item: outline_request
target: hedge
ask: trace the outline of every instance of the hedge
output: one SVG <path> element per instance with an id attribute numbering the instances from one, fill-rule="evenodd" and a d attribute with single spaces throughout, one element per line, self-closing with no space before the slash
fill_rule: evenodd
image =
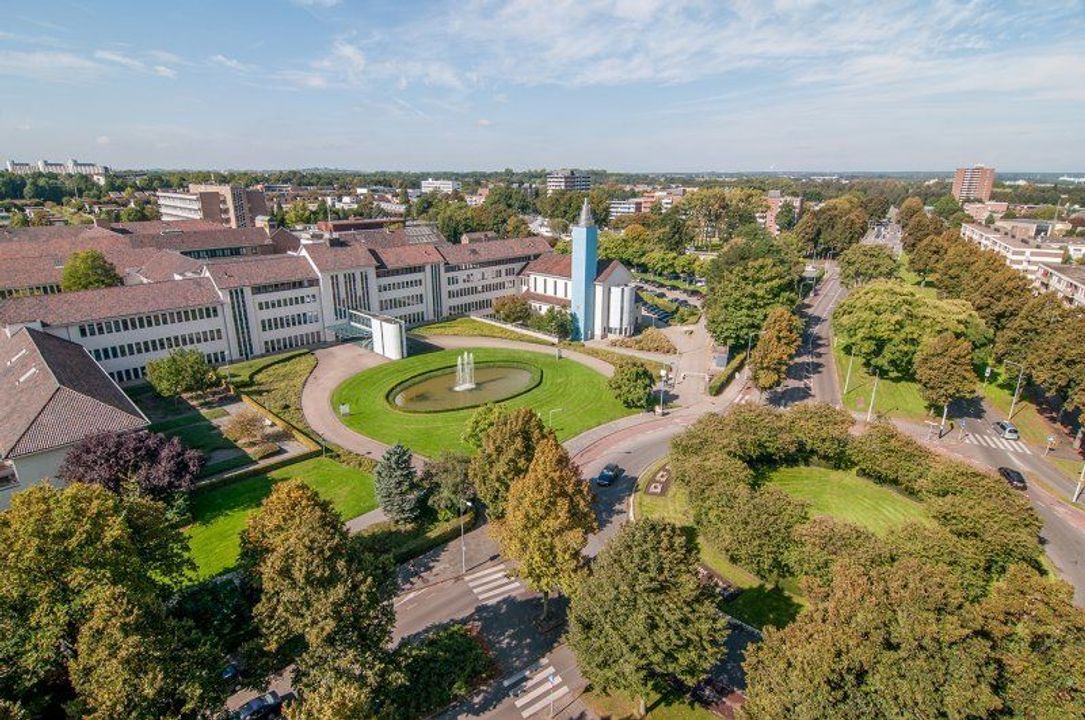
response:
<path id="1" fill-rule="evenodd" d="M 708 393 L 714 396 L 718 396 L 743 367 L 746 358 L 744 353 L 740 353 L 730 360 L 721 372 L 714 377 L 708 386 Z"/>

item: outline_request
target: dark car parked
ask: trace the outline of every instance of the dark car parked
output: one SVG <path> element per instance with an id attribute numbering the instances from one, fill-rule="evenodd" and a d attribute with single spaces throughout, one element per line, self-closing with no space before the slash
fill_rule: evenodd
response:
<path id="1" fill-rule="evenodd" d="M 597 485 L 601 487 L 609 487 L 616 481 L 622 477 L 622 469 L 617 465 L 612 463 L 606 465 L 602 470 L 596 480 Z"/>
<path id="2" fill-rule="evenodd" d="M 1020 490 L 1027 490 L 1027 483 L 1023 474 L 1014 469 L 1006 467 L 999 467 L 998 472 L 1009 485 L 1015 489 Z"/>
<path id="3" fill-rule="evenodd" d="M 291 692 L 281 696 L 276 691 L 270 691 L 254 699 L 241 706 L 236 716 L 237 720 L 262 720 L 281 717 L 282 708 L 294 700 L 295 696 Z"/>

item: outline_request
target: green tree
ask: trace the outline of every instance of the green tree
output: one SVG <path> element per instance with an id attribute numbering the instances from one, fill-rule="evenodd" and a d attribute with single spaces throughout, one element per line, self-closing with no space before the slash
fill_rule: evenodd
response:
<path id="1" fill-rule="evenodd" d="M 577 467 L 554 437 L 543 438 L 537 448 L 527 474 L 513 480 L 508 491 L 505 516 L 498 535 L 503 555 L 517 563 L 517 572 L 531 588 L 543 594 L 543 617 L 547 616 L 549 594 L 560 590 L 568 593 L 574 587 L 583 564 L 582 551 L 588 535 L 597 529 L 590 485 L 583 480 Z"/>
<path id="2" fill-rule="evenodd" d="M 961 206 L 952 195 L 945 195 L 938 199 L 933 206 L 933 210 L 935 214 L 944 219 L 948 219 L 955 214 L 961 211 Z"/>
<path id="3" fill-rule="evenodd" d="M 296 200 L 285 210 L 285 222 L 288 227 L 295 227 L 308 224 L 313 222 L 312 212 L 305 201 L 301 200 Z"/>
<path id="4" fill-rule="evenodd" d="M 409 524 L 418 520 L 422 507 L 422 485 L 412 464 L 411 451 L 399 442 L 384 453 L 374 472 L 376 493 L 379 503 L 391 520 L 400 524 Z"/>
<path id="5" fill-rule="evenodd" d="M 952 401 L 969 397 L 975 393 L 975 376 L 972 365 L 972 346 L 967 340 L 957 337 L 948 331 L 926 340 L 921 344 L 915 356 L 915 375 L 922 397 L 930 406 L 943 406 L 942 426 L 944 426 L 948 412 L 948 406 Z"/>
<path id="6" fill-rule="evenodd" d="M 849 412 L 823 402 L 804 402 L 790 407 L 785 413 L 785 419 L 788 429 L 800 446 L 799 452 L 806 458 L 812 458 L 836 467 L 841 467 L 848 463 L 848 454 L 851 438 L 850 430 L 855 420 Z"/>
<path id="7" fill-rule="evenodd" d="M 295 681 L 306 692 L 344 681 L 369 688 L 379 681 L 385 663 L 394 620 L 392 601 L 396 583 L 390 564 L 366 553 L 358 539 L 350 536 L 336 510 L 305 483 L 297 479 L 277 483 L 258 511 L 251 516 L 242 535 L 239 563 L 243 578 L 258 599 L 252 611 L 265 648 L 274 654 L 296 656 Z"/>
<path id="8" fill-rule="evenodd" d="M 764 580 L 776 584 L 792 573 L 790 562 L 795 548 L 794 531 L 806 518 L 806 503 L 793 497 L 778 487 L 768 486 L 758 489 L 737 485 L 712 497 L 713 507 L 703 509 L 702 522 L 699 526 L 708 542 L 735 562 Z"/>
<path id="9" fill-rule="evenodd" d="M 798 299 L 796 286 L 801 266 L 771 237 L 756 237 L 735 242 L 709 265 L 707 281 L 706 321 L 709 332 L 717 342 L 737 349 L 746 345 L 752 334 L 761 328 L 770 310 L 775 307 L 792 307 Z"/>
<path id="10" fill-rule="evenodd" d="M 472 458 L 469 470 L 469 477 L 481 501 L 486 505 L 488 516 L 495 521 L 504 517 L 506 499 L 510 483 L 526 474 L 531 464 L 536 448 L 544 438 L 552 436 L 552 432 L 545 428 L 539 416 L 530 408 L 520 408 L 507 412 L 501 413 L 483 437 L 482 446 Z"/>
<path id="11" fill-rule="evenodd" d="M 0 669 L 0 697 L 21 702 L 31 714 L 56 712 L 60 704 L 79 699 L 71 665 L 83 631 L 93 621 L 91 633 L 108 632 L 114 638 L 128 637 L 126 629 L 102 617 L 92 618 L 105 588 L 122 592 L 132 605 L 156 618 L 165 613 L 166 603 L 192 566 L 183 534 L 167 520 L 164 505 L 136 496 L 121 498 L 96 485 L 75 484 L 60 490 L 43 483 L 13 495 L 8 509 L 0 515 Z M 177 698 L 172 687 L 154 681 L 160 672 L 170 677 L 168 669 L 151 665 L 152 655 L 147 653 L 147 683 L 140 692 L 167 705 Z M 168 632 L 158 637 L 154 658 L 167 660 L 156 652 L 175 653 L 177 664 L 188 662 L 185 647 L 173 645 Z M 92 712 L 100 696 L 90 696 L 82 701 Z M 199 644 L 198 631 L 190 630 L 190 641 Z M 196 683 L 201 675 L 185 679 Z"/>
<path id="12" fill-rule="evenodd" d="M 860 474 L 879 483 L 889 484 L 912 494 L 917 493 L 932 465 L 931 453 L 923 446 L 888 422 L 876 422 L 850 443 L 850 456 Z"/>
<path id="13" fill-rule="evenodd" d="M 888 248 L 879 245 L 855 244 L 840 254 L 839 263 L 841 280 L 846 287 L 853 287 L 875 279 L 892 278 L 897 275 L 898 265 L 897 261 Z"/>
<path id="14" fill-rule="evenodd" d="M 777 212 L 775 220 L 777 228 L 781 232 L 790 230 L 794 228 L 798 219 L 796 208 L 790 201 L 782 202 Z"/>
<path id="15" fill-rule="evenodd" d="M 529 302 L 522 295 L 514 294 L 496 298 L 493 302 L 494 315 L 500 320 L 510 323 L 526 323 L 532 316 L 532 310 Z"/>
<path id="16" fill-rule="evenodd" d="M 461 435 L 461 441 L 472 448 L 477 449 L 482 448 L 484 436 L 496 422 L 498 417 L 507 411 L 503 407 L 492 403 L 487 403 L 474 410 Z"/>
<path id="17" fill-rule="evenodd" d="M 65 263 L 62 274 L 61 287 L 63 291 L 70 292 L 116 286 L 121 284 L 122 280 L 114 266 L 106 260 L 105 256 L 99 250 L 85 250 L 73 252 Z"/>
<path id="18" fill-rule="evenodd" d="M 904 200 L 899 209 L 897 217 L 897 222 L 903 227 L 907 226 L 910 221 L 918 214 L 922 213 L 924 209 L 924 204 L 922 199 L 915 196 L 911 196 Z"/>
<path id="19" fill-rule="evenodd" d="M 595 688 L 602 691 L 616 690 L 639 699 L 643 716 L 646 694 L 665 691 L 668 674 L 690 684 L 696 683 L 716 661 L 727 632 L 726 623 L 709 591 L 699 583 L 696 573 L 698 553 L 691 538 L 678 527 L 652 518 L 625 525 L 594 560 L 591 574 L 571 600 L 569 640 L 582 670 Z"/>
<path id="20" fill-rule="evenodd" d="M 220 380 L 201 352 L 195 349 L 174 349 L 167 356 L 147 363 L 146 370 L 146 379 L 161 397 L 175 397 L 188 392 L 204 392 L 216 386 Z"/>
<path id="21" fill-rule="evenodd" d="M 649 369 L 642 363 L 632 360 L 623 360 L 614 367 L 614 373 L 608 382 L 608 386 L 616 398 L 627 408 L 646 408 L 651 404 L 655 379 Z"/>
<path id="22" fill-rule="evenodd" d="M 531 232 L 529 224 L 520 215 L 511 215 L 506 223 L 504 230 L 504 236 L 508 238 L 520 238 L 529 236 Z"/>
<path id="23" fill-rule="evenodd" d="M 467 508 L 467 504 L 475 498 L 475 493 L 469 477 L 470 458 L 465 455 L 444 450 L 437 458 L 426 464 L 421 477 L 421 483 L 426 492 L 429 505 L 437 511 L 440 519 L 448 519 L 456 516 Z"/>
<path id="24" fill-rule="evenodd" d="M 759 390 L 766 390 L 777 387 L 786 380 L 788 368 L 801 343 L 802 321 L 785 307 L 776 307 L 768 313 L 755 346 L 750 357 L 751 376 L 754 384 Z"/>

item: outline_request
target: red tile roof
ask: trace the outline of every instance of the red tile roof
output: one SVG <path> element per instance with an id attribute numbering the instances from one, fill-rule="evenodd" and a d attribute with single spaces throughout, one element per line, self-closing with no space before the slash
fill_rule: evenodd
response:
<path id="1" fill-rule="evenodd" d="M 308 255 L 319 270 L 325 272 L 341 271 L 366 267 L 374 267 L 378 264 L 371 252 L 362 242 L 345 242 L 341 241 L 334 244 L 320 243 L 305 244 L 302 249 L 303 253 Z"/>
<path id="2" fill-rule="evenodd" d="M 242 287 L 246 287 L 303 280 L 315 280 L 319 278 L 308 261 L 301 256 L 289 255 L 270 255 L 246 258 L 241 260 L 207 262 L 207 271 L 220 290 Z"/>
<path id="3" fill-rule="evenodd" d="M 444 258 L 437 246 L 430 244 L 417 244 L 391 247 L 371 248 L 371 252 L 377 259 L 381 267 L 391 269 L 431 264 L 443 264 Z"/>
<path id="4" fill-rule="evenodd" d="M 222 301 L 209 277 L 174 281 L 122 286 L 58 294 L 13 298 L 0 302 L 0 325 L 24 324 L 38 321 L 51 326 L 63 326 L 92 321 L 204 306 L 220 305 Z"/>
<path id="5" fill-rule="evenodd" d="M 541 256 L 527 265 L 523 274 L 540 274 L 554 277 L 571 278 L 571 268 L 572 260 L 571 256 L 554 253 L 550 253 Z M 600 282 L 605 281 L 621 264 L 616 260 L 599 259 L 597 263 L 595 281 Z"/>
<path id="6" fill-rule="evenodd" d="M 220 226 L 214 230 L 180 231 L 168 231 L 160 234 L 131 236 L 135 247 L 154 247 L 162 249 L 170 249 L 183 252 L 241 247 L 259 247 L 272 245 L 272 241 L 267 231 L 262 228 L 227 228 Z"/>
<path id="7" fill-rule="evenodd" d="M 41 256 L 37 257 L 19 257 L 0 260 L 0 290 L 28 288 L 60 284 L 62 270 L 58 265 L 58 260 L 51 256 Z"/>
<path id="8" fill-rule="evenodd" d="M 444 244 L 439 246 L 440 252 L 449 264 L 466 264 L 528 256 L 538 256 L 550 253 L 549 243 L 543 237 L 528 237 L 526 238 L 513 238 L 501 240 L 493 240 L 468 244 Z"/>
<path id="9" fill-rule="evenodd" d="M 525 300 L 564 307 L 570 306 L 570 301 L 565 298 L 526 291 L 520 294 Z"/>
<path id="10" fill-rule="evenodd" d="M 132 430 L 146 426 L 147 420 L 134 404 L 110 379 L 81 346 L 37 330 L 24 327 L 10 336 L 0 331 L 0 394 L 5 400 L 5 410 L 0 415 L 0 457 L 10 458 L 71 445 L 88 436 L 102 433 Z"/>

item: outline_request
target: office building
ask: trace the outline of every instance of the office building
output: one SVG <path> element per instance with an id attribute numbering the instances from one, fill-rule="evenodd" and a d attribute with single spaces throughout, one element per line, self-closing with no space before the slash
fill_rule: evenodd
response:
<path id="1" fill-rule="evenodd" d="M 572 170 L 560 170 L 548 174 L 546 180 L 547 192 L 549 194 L 555 191 L 563 190 L 570 191 L 588 191 L 591 187 L 591 175 Z"/>
<path id="2" fill-rule="evenodd" d="M 194 220 L 207 220 L 232 228 L 255 227 L 257 216 L 266 216 L 268 211 L 264 194 L 260 191 L 219 184 L 190 184 L 187 191 L 160 190 L 157 194 L 160 216 L 163 221 Z"/>
<path id="3" fill-rule="evenodd" d="M 27 175 L 35 173 L 50 173 L 62 175 L 79 175 L 104 176 L 110 173 L 109 167 L 93 163 L 81 162 L 71 158 L 68 162 L 53 162 L 46 160 L 40 160 L 34 163 L 12 161 L 8 160 L 5 166 L 8 172 L 18 175 Z"/>
<path id="4" fill-rule="evenodd" d="M 462 183 L 459 181 L 443 179 L 435 179 L 431 178 L 426 180 L 421 181 L 421 189 L 422 193 L 426 193 L 435 192 L 443 194 L 449 194 L 453 192 L 458 192 L 462 190 Z"/>
<path id="5" fill-rule="evenodd" d="M 996 173 L 995 169 L 979 165 L 969 168 L 959 168 L 955 171 L 952 189 L 952 195 L 959 203 L 968 200 L 975 200 L 986 202 L 990 199 Z"/>

